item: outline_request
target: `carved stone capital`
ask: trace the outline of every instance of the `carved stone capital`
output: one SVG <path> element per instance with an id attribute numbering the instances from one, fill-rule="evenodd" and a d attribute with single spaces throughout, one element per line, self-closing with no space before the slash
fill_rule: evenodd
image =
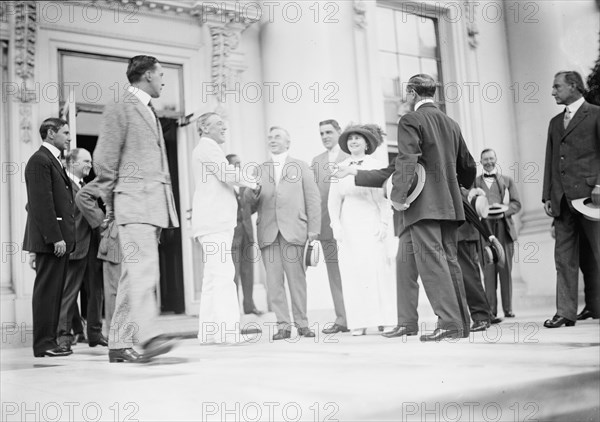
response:
<path id="1" fill-rule="evenodd" d="M 20 140 L 25 143 L 29 143 L 31 140 L 31 135 L 32 127 L 31 123 L 32 107 L 30 103 L 21 103 L 19 106 L 19 122 Z"/>
<path id="2" fill-rule="evenodd" d="M 477 37 L 479 33 L 477 25 L 476 18 L 477 14 L 475 10 L 478 6 L 478 2 L 473 2 L 472 0 L 468 0 L 465 4 L 466 8 L 466 24 L 469 46 L 474 49 L 478 47 L 478 41 Z"/>
<path id="3" fill-rule="evenodd" d="M 15 44 L 15 71 L 16 75 L 24 80 L 33 80 L 35 68 L 35 58 L 37 34 L 37 24 L 38 26 L 37 15 L 36 2 L 32 1 L 24 1 L 20 2 L 14 2 L 15 12 L 15 36 L 14 40 Z"/>
<path id="4" fill-rule="evenodd" d="M 366 14 L 367 9 L 365 4 L 363 0 L 354 0 L 353 4 L 354 14 L 354 22 L 356 27 L 360 29 L 365 29 L 367 25 Z"/>

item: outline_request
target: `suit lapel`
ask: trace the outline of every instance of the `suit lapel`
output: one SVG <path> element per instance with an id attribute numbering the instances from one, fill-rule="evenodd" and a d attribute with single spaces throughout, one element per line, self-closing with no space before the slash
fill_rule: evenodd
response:
<path id="1" fill-rule="evenodd" d="M 136 96 L 129 92 L 128 91 L 129 97 L 126 96 L 124 100 L 127 103 L 133 103 L 137 111 L 157 136 L 158 136 L 157 129 L 157 124 L 148 111 L 146 105 L 142 104 L 140 100 Z"/>
<path id="2" fill-rule="evenodd" d="M 71 180 L 70 179 L 66 173 L 65 169 L 62 166 L 58 161 L 46 147 L 42 146 L 41 145 L 40 150 L 47 155 L 51 162 L 54 166 L 59 172 L 60 173 L 67 184 L 70 184 Z"/>
<path id="3" fill-rule="evenodd" d="M 569 134 L 578 125 L 587 117 L 588 111 L 587 104 L 584 102 L 579 109 L 575 115 L 574 115 L 566 129 L 564 131 L 562 136 L 563 138 Z M 563 119 L 564 117 L 564 111 L 563 113 Z"/>

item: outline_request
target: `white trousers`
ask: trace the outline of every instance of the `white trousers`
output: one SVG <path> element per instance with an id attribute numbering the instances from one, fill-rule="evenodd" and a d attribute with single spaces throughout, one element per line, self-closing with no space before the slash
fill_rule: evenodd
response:
<path id="1" fill-rule="evenodd" d="M 202 343 L 236 343 L 241 341 L 240 328 L 240 312 L 237 291 L 234 279 L 235 271 L 231 253 L 234 229 L 226 231 L 209 234 L 195 238 L 202 244 L 204 272 L 200 302 L 198 339 Z"/>

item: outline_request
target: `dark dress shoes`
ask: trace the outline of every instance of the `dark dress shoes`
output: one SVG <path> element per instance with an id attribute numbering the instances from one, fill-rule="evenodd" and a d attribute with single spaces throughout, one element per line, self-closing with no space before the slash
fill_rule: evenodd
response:
<path id="1" fill-rule="evenodd" d="M 34 353 L 35 358 L 36 357 L 61 357 L 70 355 L 73 353 L 71 349 L 65 348 L 67 347 L 58 346 L 58 347 L 38 353 Z"/>
<path id="2" fill-rule="evenodd" d="M 141 363 L 149 362 L 153 358 L 159 355 L 167 353 L 177 344 L 178 340 L 177 338 L 167 336 L 163 335 L 158 335 L 160 336 L 156 336 L 144 343 L 143 348 L 143 352 L 140 356 L 138 361 Z"/>
<path id="3" fill-rule="evenodd" d="M 272 339 L 274 340 L 278 340 L 287 339 L 291 337 L 291 331 L 289 330 L 279 329 L 277 333 L 274 335 Z"/>
<path id="4" fill-rule="evenodd" d="M 108 347 L 108 342 L 106 338 L 102 335 L 100 335 L 100 336 L 92 340 L 93 339 L 89 339 L 89 347 L 94 347 L 99 346 Z"/>
<path id="5" fill-rule="evenodd" d="M 558 328 L 562 326 L 562 325 L 569 326 L 573 326 L 575 325 L 575 321 L 573 321 L 558 315 L 556 315 L 551 319 L 549 319 L 544 322 L 544 326 L 547 328 Z"/>
<path id="6" fill-rule="evenodd" d="M 123 348 L 121 349 L 109 349 L 109 355 L 108 353 L 110 363 L 131 362 L 136 362 L 139 360 L 140 356 L 134 349 L 130 348 Z"/>
<path id="7" fill-rule="evenodd" d="M 490 321 L 485 320 L 482 320 L 478 321 L 474 321 L 474 322 L 470 329 L 471 332 L 478 332 L 487 330 L 491 325 Z"/>
<path id="8" fill-rule="evenodd" d="M 303 328 L 298 328 L 298 334 L 301 336 L 309 338 L 314 338 L 315 336 L 315 335 L 314 331 L 307 327 L 301 327 Z"/>
<path id="9" fill-rule="evenodd" d="M 387 332 L 383 332 L 382 335 L 383 336 L 387 338 L 401 337 L 404 336 L 412 336 L 417 334 L 419 330 L 415 329 L 411 329 L 405 326 L 397 326 L 392 329 L 392 330 Z"/>
<path id="10" fill-rule="evenodd" d="M 584 308 L 581 313 L 577 315 L 577 320 L 585 320 L 589 318 L 596 319 L 600 318 L 598 314 L 591 311 L 586 308 Z"/>
<path id="11" fill-rule="evenodd" d="M 492 317 L 491 324 L 499 324 L 501 321 L 502 323 L 502 319 L 497 317 L 494 317 L 493 319 Z"/>
<path id="12" fill-rule="evenodd" d="M 514 318 L 515 316 L 515 314 L 511 312 L 507 312 L 503 315 L 507 318 Z"/>
<path id="13" fill-rule="evenodd" d="M 71 345 L 74 346 L 79 343 L 87 343 L 87 340 L 84 334 L 82 333 L 77 333 L 79 334 L 74 334 L 71 339 Z"/>
<path id="14" fill-rule="evenodd" d="M 331 327 L 323 329 L 321 333 L 328 334 L 334 334 L 340 332 L 349 332 L 349 330 L 347 327 L 334 323 Z"/>
<path id="15" fill-rule="evenodd" d="M 243 313 L 248 314 L 254 314 L 258 316 L 260 316 L 264 314 L 264 312 L 257 309 L 258 308 L 253 308 L 253 309 L 249 311 L 246 311 Z"/>
<path id="16" fill-rule="evenodd" d="M 446 338 L 451 339 L 457 339 L 461 338 L 468 337 L 468 332 L 466 336 L 464 334 L 461 330 L 450 330 L 438 328 L 431 334 L 425 335 L 420 336 L 420 341 L 424 342 L 433 341 L 437 342 L 442 340 Z"/>

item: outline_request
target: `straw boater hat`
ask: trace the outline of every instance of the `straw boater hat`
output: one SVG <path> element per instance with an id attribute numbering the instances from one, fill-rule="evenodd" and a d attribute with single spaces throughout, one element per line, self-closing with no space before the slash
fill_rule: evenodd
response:
<path id="1" fill-rule="evenodd" d="M 600 221 L 600 206 L 593 204 L 591 197 L 586 197 L 573 200 L 572 203 L 573 207 L 579 212 L 587 219 L 593 221 Z"/>
<path id="2" fill-rule="evenodd" d="M 423 189 L 425 184 L 426 176 L 426 172 L 424 168 L 421 164 L 417 163 L 415 170 L 415 175 L 413 179 L 408 191 L 406 200 L 406 204 L 410 204 L 419 196 Z M 384 196 L 391 201 L 391 194 L 393 186 L 392 179 L 393 176 L 390 176 L 386 181 L 384 187 Z"/>
<path id="3" fill-rule="evenodd" d="M 317 240 L 312 241 L 308 240 L 306 241 L 304 248 L 302 262 L 303 267 L 306 272 L 307 267 L 311 266 L 316 267 L 320 261 L 321 253 L 321 243 Z"/>
<path id="4" fill-rule="evenodd" d="M 347 145 L 349 136 L 353 133 L 359 134 L 365 138 L 367 146 L 365 153 L 368 155 L 372 154 L 383 141 L 383 137 L 385 134 L 378 125 L 372 124 L 367 124 L 365 125 L 354 125 L 348 126 L 340 136 L 338 142 L 341 149 L 348 154 L 350 154 L 350 152 Z"/>

